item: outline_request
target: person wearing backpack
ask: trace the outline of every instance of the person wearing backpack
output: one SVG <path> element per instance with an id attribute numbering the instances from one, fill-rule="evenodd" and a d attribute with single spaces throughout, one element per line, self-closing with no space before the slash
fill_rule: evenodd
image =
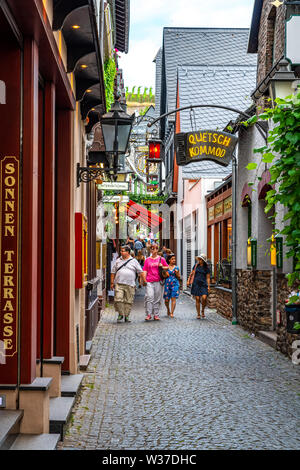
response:
<path id="1" fill-rule="evenodd" d="M 134 246 L 135 256 L 139 253 L 137 252 L 143 249 L 143 245 L 142 241 L 139 236 L 135 241 Z"/>
<path id="2" fill-rule="evenodd" d="M 143 276 L 143 269 L 136 259 L 131 256 L 130 246 L 125 245 L 121 247 L 121 257 L 118 258 L 111 271 L 111 290 L 115 290 L 114 299 L 114 307 L 118 314 L 117 322 L 121 322 L 124 318 L 124 322 L 130 322 L 129 317 L 134 300 L 136 284 L 136 275 Z"/>

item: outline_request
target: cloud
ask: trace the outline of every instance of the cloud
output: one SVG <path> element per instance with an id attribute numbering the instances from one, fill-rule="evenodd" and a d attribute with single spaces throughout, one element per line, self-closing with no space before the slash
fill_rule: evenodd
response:
<path id="1" fill-rule="evenodd" d="M 131 90 L 133 86 L 152 87 L 154 92 L 155 82 L 155 65 L 153 62 L 158 48 L 155 42 L 150 39 L 148 39 L 141 41 L 132 41 L 130 48 L 130 53 L 121 55 L 121 59 L 119 61 L 119 67 L 123 69 L 124 83 Z"/>
<path id="2" fill-rule="evenodd" d="M 253 0 L 199 0 L 190 0 L 187 2 L 183 2 L 179 0 L 173 0 L 176 4 L 170 13 L 170 26 L 193 27 L 249 27 L 250 25 L 253 6 Z"/>
<path id="3" fill-rule="evenodd" d="M 163 27 L 250 27 L 253 5 L 253 0 L 138 0 L 131 0 L 130 7 L 130 22 L 129 51 L 127 55 L 122 54 L 118 65 L 123 69 L 125 85 L 130 89 L 135 85 L 155 88 L 155 66 L 153 60 L 159 48 L 162 44 L 162 37 Z"/>

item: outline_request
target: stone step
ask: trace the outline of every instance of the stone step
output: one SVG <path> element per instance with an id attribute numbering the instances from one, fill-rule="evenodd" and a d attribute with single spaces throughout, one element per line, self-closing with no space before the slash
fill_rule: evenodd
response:
<path id="1" fill-rule="evenodd" d="M 50 398 L 49 420 L 50 422 L 50 433 L 53 434 L 59 433 L 62 441 L 64 437 L 65 429 L 66 425 L 70 417 L 73 405 L 75 401 L 75 397 L 57 397 L 53 398 Z"/>
<path id="2" fill-rule="evenodd" d="M 81 355 L 80 358 L 80 370 L 86 370 L 88 366 L 91 356 L 92 355 L 87 354 L 85 355 Z"/>
<path id="3" fill-rule="evenodd" d="M 82 374 L 74 374 L 70 375 L 62 375 L 61 380 L 61 393 L 62 397 L 72 397 L 76 396 L 80 388 L 84 375 Z"/>
<path id="4" fill-rule="evenodd" d="M 19 432 L 19 428 L 20 422 L 23 416 L 23 410 L 8 410 L 0 410 L 0 449 L 2 450 L 9 449 L 11 445 L 16 438 Z"/>
<path id="5" fill-rule="evenodd" d="M 277 338 L 277 334 L 273 331 L 259 331 L 258 334 L 258 338 L 262 341 L 275 349 L 276 349 Z"/>
<path id="6" fill-rule="evenodd" d="M 43 434 L 36 435 L 30 434 L 19 434 L 9 449 L 10 450 L 55 450 L 60 439 L 60 434 L 48 434 Z"/>

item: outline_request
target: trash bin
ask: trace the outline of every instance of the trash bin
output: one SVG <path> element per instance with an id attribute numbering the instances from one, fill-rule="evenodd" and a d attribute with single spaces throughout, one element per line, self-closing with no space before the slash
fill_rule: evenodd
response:
<path id="1" fill-rule="evenodd" d="M 296 334 L 300 334 L 300 328 L 296 328 L 298 326 L 300 327 L 300 304 L 291 304 L 285 306 L 286 315 L 287 321 L 287 332 L 289 333 Z"/>

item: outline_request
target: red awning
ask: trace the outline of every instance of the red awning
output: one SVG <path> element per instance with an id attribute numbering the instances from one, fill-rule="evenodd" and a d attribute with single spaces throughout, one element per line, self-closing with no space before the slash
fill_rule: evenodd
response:
<path id="1" fill-rule="evenodd" d="M 143 206 L 133 201 L 129 200 L 126 206 L 128 216 L 139 223 L 151 229 L 154 233 L 160 230 L 161 225 L 164 220 L 160 217 L 152 212 L 148 210 Z"/>

